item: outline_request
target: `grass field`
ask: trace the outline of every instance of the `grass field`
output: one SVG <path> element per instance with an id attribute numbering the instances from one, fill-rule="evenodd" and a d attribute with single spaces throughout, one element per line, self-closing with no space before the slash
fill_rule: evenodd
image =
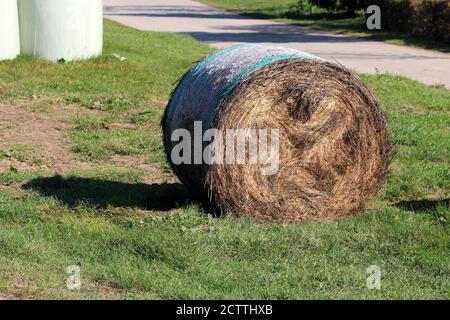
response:
<path id="1" fill-rule="evenodd" d="M 130 298 L 145 299 L 238 298 L 309 299 L 450 298 L 450 227 L 450 91 L 440 86 L 432 87 L 391 75 L 361 75 L 386 106 L 395 147 L 393 165 L 387 184 L 371 208 L 361 215 L 338 221 L 291 224 L 262 224 L 249 219 L 236 219 L 229 215 L 214 219 L 200 204 L 190 201 L 183 187 L 171 173 L 164 159 L 159 124 L 165 103 L 176 81 L 190 65 L 213 50 L 186 36 L 162 33 L 142 33 L 105 21 L 105 55 L 91 61 L 62 64 L 54 64 L 25 57 L 0 65 L 0 298 Z M 81 290 L 66 289 L 66 267 L 80 265 L 82 281 Z M 382 270 L 381 290 L 366 288 L 367 268 L 377 264 Z M 117 55 L 127 58 L 123 62 Z"/>
<path id="2" fill-rule="evenodd" d="M 310 27 L 366 39 L 382 41 L 393 44 L 408 45 L 437 50 L 444 52 L 450 52 L 450 44 L 405 33 L 377 30 L 371 31 L 366 28 L 363 13 L 354 17 L 341 13 L 329 13 L 324 9 L 316 7 L 307 7 L 302 9 L 298 6 L 299 0 L 279 0 L 275 1 L 271 0 L 199 0 L 202 2 L 218 8 L 258 18 L 271 19 L 286 23 L 297 25 Z"/>

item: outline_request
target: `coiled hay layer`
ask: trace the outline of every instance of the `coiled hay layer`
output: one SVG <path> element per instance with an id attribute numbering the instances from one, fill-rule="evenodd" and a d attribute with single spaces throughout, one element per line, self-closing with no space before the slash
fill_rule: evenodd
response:
<path id="1" fill-rule="evenodd" d="M 390 147 L 386 117 L 379 102 L 364 84 L 344 67 L 299 52 L 253 45 L 227 49 L 203 60 L 183 77 L 174 93 L 163 118 L 164 143 L 169 162 L 180 179 L 193 193 L 207 198 L 217 207 L 238 216 L 252 216 L 262 220 L 294 222 L 305 220 L 329 220 L 354 214 L 363 210 L 380 189 L 388 172 Z M 279 159 L 276 174 L 263 175 L 261 170 L 267 163 L 228 164 L 222 163 L 174 164 L 171 153 L 177 142 L 172 140 L 171 136 L 175 129 L 183 128 L 194 134 L 194 121 L 202 121 L 204 131 L 210 128 L 216 128 L 225 135 L 228 129 L 277 129 L 279 134 Z"/>

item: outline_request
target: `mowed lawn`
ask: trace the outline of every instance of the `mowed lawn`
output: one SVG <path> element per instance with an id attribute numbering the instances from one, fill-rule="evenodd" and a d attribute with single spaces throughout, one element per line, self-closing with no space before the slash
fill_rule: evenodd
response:
<path id="1" fill-rule="evenodd" d="M 24 57 L 0 65 L 0 298 L 61 298 L 90 299 L 98 298 L 179 299 L 254 299 L 309 299 L 450 298 L 450 91 L 440 86 L 432 87 L 391 75 L 360 75 L 386 106 L 395 147 L 391 172 L 385 187 L 369 210 L 358 216 L 336 221 L 295 224 L 259 223 L 251 219 L 238 219 L 228 215 L 217 218 L 208 213 L 202 205 L 191 201 L 166 164 L 163 153 L 159 123 L 166 101 L 177 80 L 187 68 L 212 50 L 187 36 L 163 33 L 143 33 L 105 21 L 105 48 L 103 56 L 86 62 L 55 64 Z M 81 289 L 69 290 L 66 285 L 68 266 L 79 265 L 81 272 Z M 367 269 L 374 265 L 381 267 L 381 290 L 366 287 Z"/>

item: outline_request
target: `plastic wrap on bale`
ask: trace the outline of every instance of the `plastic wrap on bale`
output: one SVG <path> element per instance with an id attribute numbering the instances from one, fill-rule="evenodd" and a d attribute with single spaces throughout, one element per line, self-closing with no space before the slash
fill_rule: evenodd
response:
<path id="1" fill-rule="evenodd" d="M 102 54 L 103 39 L 102 0 L 19 0 L 19 15 L 21 42 L 21 52 L 26 54 L 56 62 L 88 59 Z"/>
<path id="2" fill-rule="evenodd" d="M 18 18 L 17 0 L 1 0 L 0 3 L 0 60 L 8 60 L 16 58 L 20 51 L 19 25 Z"/>

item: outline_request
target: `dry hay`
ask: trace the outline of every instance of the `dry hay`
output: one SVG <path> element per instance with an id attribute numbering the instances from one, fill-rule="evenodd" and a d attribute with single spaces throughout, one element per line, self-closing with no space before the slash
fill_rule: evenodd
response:
<path id="1" fill-rule="evenodd" d="M 206 76 L 191 71 L 182 79 L 167 108 L 163 119 L 164 143 L 169 162 L 180 179 L 193 193 L 208 198 L 216 207 L 239 216 L 252 216 L 261 220 L 295 222 L 306 220 L 329 220 L 361 212 L 380 189 L 388 172 L 390 147 L 386 117 L 380 104 L 363 82 L 342 66 L 322 60 L 293 56 L 271 62 L 247 73 L 228 89 L 224 89 L 217 108 L 204 102 L 213 99 L 216 93 L 204 84 L 200 85 L 193 80 Z M 248 129 L 277 128 L 279 132 L 279 171 L 273 175 L 261 175 L 262 164 L 173 164 L 170 154 L 175 143 L 169 140 L 174 129 L 183 127 L 193 133 L 193 121 L 210 118 L 211 111 L 214 116 L 210 126 L 224 133 L 226 129 Z M 217 77 L 225 73 L 217 67 L 218 73 L 209 70 L 205 71 L 216 87 L 230 82 L 229 77 L 222 82 Z M 230 63 L 224 58 L 216 58 L 216 64 Z M 182 99 L 189 94 L 196 99 Z M 243 49 L 234 49 L 236 56 Z M 263 51 L 266 47 L 256 48 Z"/>

